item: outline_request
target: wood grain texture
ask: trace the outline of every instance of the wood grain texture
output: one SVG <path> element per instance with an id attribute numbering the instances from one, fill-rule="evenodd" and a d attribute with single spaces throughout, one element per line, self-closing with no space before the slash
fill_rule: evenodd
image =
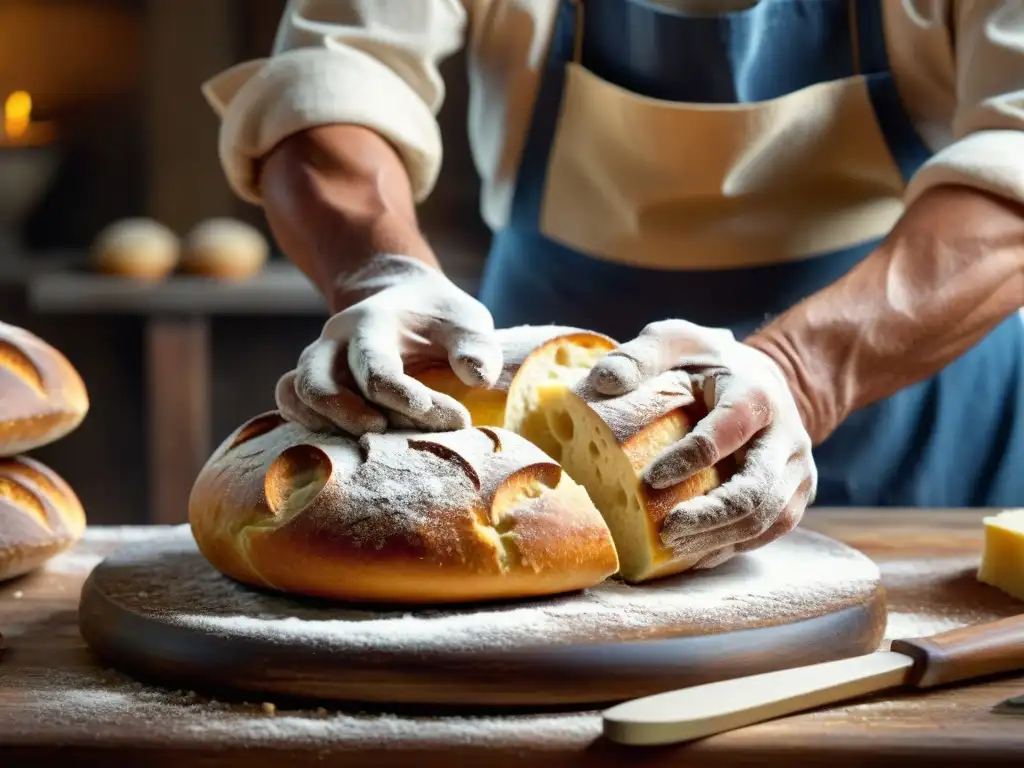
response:
<path id="1" fill-rule="evenodd" d="M 180 528 L 151 543 L 113 557 L 96 568 L 83 587 L 79 625 L 88 644 L 114 666 L 148 679 L 214 693 L 228 690 L 311 699 L 416 704 L 499 705 L 555 705 L 614 702 L 674 688 L 866 653 L 876 648 L 884 630 L 885 612 L 877 567 L 865 556 L 820 535 L 800 530 L 768 550 L 745 557 L 712 572 L 682 575 L 637 588 L 611 581 L 590 590 L 549 598 L 440 609 L 385 610 L 290 598 L 245 588 L 215 571 L 200 554 L 187 528 Z M 818 578 L 814 588 L 798 587 L 788 572 L 798 558 Z"/>
<path id="2" fill-rule="evenodd" d="M 930 637 L 900 639 L 893 642 L 891 650 L 913 657 L 916 662 L 910 682 L 923 689 L 958 682 L 962 680 L 1024 670 L 1024 616 L 1015 616 L 992 623 L 956 629 Z"/>
<path id="3" fill-rule="evenodd" d="M 971 686 L 880 696 L 766 723 L 685 745 L 638 751 L 602 740 L 599 712 L 589 711 L 489 714 L 443 714 L 365 711 L 348 708 L 288 708 L 281 702 L 275 714 L 266 714 L 255 697 L 246 705 L 139 685 L 107 668 L 88 652 L 76 626 L 79 590 L 91 566 L 126 540 L 115 529 L 94 529 L 78 549 L 51 562 L 43 571 L 0 586 L 0 630 L 10 648 L 0 660 L 0 743 L 5 765 L 62 766 L 74 761 L 112 765 L 209 766 L 318 766 L 334 764 L 380 768 L 409 765 L 571 767 L 715 765 L 852 768 L 890 766 L 1020 765 L 1024 736 L 1020 718 L 991 712 L 996 703 L 1024 691 L 1024 676 L 1010 676 Z M 889 637 L 912 637 L 1019 614 L 1024 605 L 975 580 L 974 573 L 980 557 L 984 511 L 884 510 L 811 510 L 803 524 L 856 546 L 880 563 L 889 605 Z"/>

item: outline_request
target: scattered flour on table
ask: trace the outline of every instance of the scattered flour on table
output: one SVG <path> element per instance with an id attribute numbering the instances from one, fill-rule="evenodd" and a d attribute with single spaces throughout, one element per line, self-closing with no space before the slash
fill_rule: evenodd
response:
<path id="1" fill-rule="evenodd" d="M 564 744 L 568 740 L 583 746 L 601 735 L 599 712 L 577 712 L 535 715 L 471 716 L 402 715 L 321 709 L 284 710 L 258 694 L 246 704 L 220 702 L 190 691 L 175 691 L 141 684 L 115 671 L 96 668 L 85 670 L 39 670 L 19 696 L 18 705 L 34 718 L 34 727 L 43 733 L 49 728 L 80 731 L 83 739 L 116 737 L 133 724 L 146 725 L 168 741 L 187 736 L 189 742 L 232 743 L 255 747 L 282 742 L 324 746 L 358 743 L 389 749 L 415 744 L 418 748 L 435 744 L 481 747 L 517 745 L 525 748 L 542 748 L 547 744 Z"/>
<path id="2" fill-rule="evenodd" d="M 806 547 L 793 535 L 717 568 L 663 580 L 637 588 L 613 580 L 582 593 L 542 600 L 483 605 L 471 609 L 421 610 L 363 609 L 278 595 L 250 589 L 227 578 L 211 567 L 197 550 L 187 527 L 183 526 L 151 541 L 122 549 L 96 572 L 105 593 L 130 609 L 197 632 L 285 643 L 301 640 L 302 645 L 340 653 L 386 649 L 424 653 L 473 650 L 494 650 L 531 644 L 635 640 L 678 635 L 680 627 L 695 626 L 720 631 L 748 626 L 752 623 L 778 623 L 819 614 L 860 601 L 872 593 L 878 578 L 877 566 L 859 553 L 820 537 L 818 547 Z"/>
<path id="3" fill-rule="evenodd" d="M 152 540 L 175 530 L 187 528 L 187 526 L 98 526 L 88 528 L 84 538 L 78 545 L 46 562 L 41 570 L 50 573 L 74 573 L 79 574 L 89 572 L 107 556 L 125 545 Z"/>
<path id="4" fill-rule="evenodd" d="M 894 611 L 889 611 L 884 640 L 924 637 L 969 625 L 972 622 L 952 617 L 943 617 L 925 613 L 909 613 Z"/>
<path id="5" fill-rule="evenodd" d="M 998 595 L 993 602 L 978 599 L 976 591 L 960 592 L 965 585 L 974 586 L 978 564 L 978 556 L 943 556 L 880 562 L 880 571 L 885 583 L 890 603 L 884 640 L 924 637 L 959 628 L 998 619 L 1005 615 L 1005 602 Z M 957 599 L 958 592 L 974 596 L 971 600 Z M 904 595 L 913 595 L 916 602 L 906 605 Z"/>

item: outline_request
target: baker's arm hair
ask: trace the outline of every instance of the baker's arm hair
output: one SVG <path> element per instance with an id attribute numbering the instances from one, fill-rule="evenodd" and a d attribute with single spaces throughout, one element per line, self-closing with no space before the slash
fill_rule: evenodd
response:
<path id="1" fill-rule="evenodd" d="M 948 42 L 952 76 L 936 68 L 932 81 L 946 82 L 956 106 L 948 132 L 951 140 L 912 178 L 907 191 L 908 210 L 884 243 L 846 276 L 797 305 L 746 340 L 778 361 L 789 380 L 812 438 L 819 444 L 852 412 L 933 375 L 968 350 L 1024 304 L 1024 5 L 1018 0 L 937 0 L 917 6 L 928 11 L 914 23 L 933 26 Z"/>

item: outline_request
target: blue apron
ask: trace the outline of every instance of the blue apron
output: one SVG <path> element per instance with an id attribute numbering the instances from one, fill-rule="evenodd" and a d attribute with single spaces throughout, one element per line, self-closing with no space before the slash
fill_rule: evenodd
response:
<path id="1" fill-rule="evenodd" d="M 677 316 L 707 326 L 728 327 L 741 339 L 775 315 L 838 279 L 876 247 L 877 240 L 793 262 L 731 269 L 667 270 L 629 266 L 583 254 L 544 236 L 539 225 L 549 160 L 561 108 L 567 65 L 576 57 L 589 72 L 638 95 L 671 101 L 707 104 L 737 104 L 777 98 L 803 88 L 864 72 L 873 114 L 899 172 L 907 179 L 930 157 L 900 103 L 885 49 L 881 0 L 763 0 L 748 10 L 712 16 L 689 15 L 638 0 L 591 0 L 586 4 L 581 51 L 578 47 L 576 4 L 561 0 L 532 123 L 524 149 L 508 225 L 495 234 L 480 294 L 499 326 L 553 323 L 591 328 L 625 342 L 651 322 Z M 1015 315 L 938 375 L 851 415 L 814 453 L 820 474 L 817 504 L 833 506 L 898 506 L 947 507 L 1024 505 L 1024 326 Z"/>

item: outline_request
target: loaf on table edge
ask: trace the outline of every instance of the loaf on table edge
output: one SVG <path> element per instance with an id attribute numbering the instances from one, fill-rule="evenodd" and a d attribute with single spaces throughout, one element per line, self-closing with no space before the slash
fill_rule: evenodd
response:
<path id="1" fill-rule="evenodd" d="M 395 604 L 453 603 L 557 594 L 593 586 L 617 571 L 617 556 L 608 528 L 586 494 L 547 456 L 523 439 L 500 428 L 474 428 L 438 434 L 402 433 L 368 435 L 357 441 L 344 436 L 315 434 L 271 411 L 245 423 L 219 446 L 198 476 L 190 498 L 189 520 L 200 551 L 219 571 L 250 585 L 324 598 Z"/>
<path id="2" fill-rule="evenodd" d="M 89 406 L 88 394 L 80 375 L 63 354 L 35 335 L 23 329 L 0 322 L 0 457 L 14 456 L 54 442 L 76 429 L 86 416 Z"/>
<path id="3" fill-rule="evenodd" d="M 63 479 L 42 463 L 26 457 L 0 458 L 0 580 L 6 580 L 32 571 L 79 541 L 85 530 L 86 520 L 83 508 L 75 493 Z"/>

